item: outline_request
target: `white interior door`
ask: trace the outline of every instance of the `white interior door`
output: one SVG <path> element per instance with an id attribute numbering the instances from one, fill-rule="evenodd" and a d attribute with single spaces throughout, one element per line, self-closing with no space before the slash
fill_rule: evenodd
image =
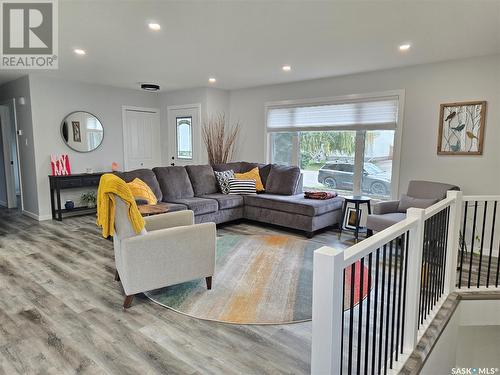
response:
<path id="1" fill-rule="evenodd" d="M 200 164 L 201 160 L 201 127 L 200 123 L 201 111 L 201 104 L 192 104 L 194 105 L 172 106 L 167 107 L 168 119 L 168 140 L 170 156 L 169 159 L 169 164 L 174 165 Z"/>
<path id="2" fill-rule="evenodd" d="M 125 170 L 130 170 L 142 168 L 153 168 L 161 165 L 160 115 L 158 109 L 154 109 L 130 107 L 123 107 L 123 126 L 124 156 Z"/>

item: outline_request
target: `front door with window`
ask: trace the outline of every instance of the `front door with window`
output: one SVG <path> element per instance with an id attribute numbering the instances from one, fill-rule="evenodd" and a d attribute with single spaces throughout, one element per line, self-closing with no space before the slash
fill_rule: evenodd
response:
<path id="1" fill-rule="evenodd" d="M 200 124 L 200 105 L 189 105 L 187 106 L 176 106 L 168 107 L 168 137 L 170 156 L 169 165 L 181 165 L 196 164 L 200 162 L 200 143 L 201 139 Z"/>

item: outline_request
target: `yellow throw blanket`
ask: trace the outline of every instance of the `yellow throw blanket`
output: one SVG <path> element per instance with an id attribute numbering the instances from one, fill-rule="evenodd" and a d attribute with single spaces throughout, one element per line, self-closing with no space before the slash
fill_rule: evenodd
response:
<path id="1" fill-rule="evenodd" d="M 128 206 L 128 216 L 134 230 L 138 235 L 145 226 L 145 222 L 138 209 L 135 200 L 129 187 L 125 181 L 113 174 L 108 174 L 101 175 L 97 196 L 97 225 L 102 228 L 102 235 L 106 238 L 114 233 L 115 203 L 115 195 L 121 198 Z"/>

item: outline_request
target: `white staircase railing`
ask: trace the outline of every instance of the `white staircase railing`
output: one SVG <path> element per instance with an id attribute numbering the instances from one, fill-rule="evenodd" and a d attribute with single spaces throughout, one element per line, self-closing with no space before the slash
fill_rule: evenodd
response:
<path id="1" fill-rule="evenodd" d="M 345 250 L 323 247 L 317 250 L 314 255 L 312 341 L 311 373 L 315 375 L 322 374 L 383 374 L 395 372 L 402 366 L 406 357 L 414 350 L 419 339 L 448 295 L 455 290 L 456 285 L 470 287 L 499 286 L 498 240 L 495 236 L 495 228 L 500 224 L 500 220 L 495 220 L 499 196 L 463 197 L 461 192 L 449 191 L 445 199 L 426 209 L 409 208 L 405 220 Z M 467 222 L 467 214 L 463 214 L 463 202 L 467 202 L 465 212 L 472 209 L 473 223 Z M 474 244 L 480 243 L 480 255 L 474 254 Z M 467 251 L 467 241 L 473 242 Z M 478 230 L 481 235 L 480 240 L 476 238 Z"/>

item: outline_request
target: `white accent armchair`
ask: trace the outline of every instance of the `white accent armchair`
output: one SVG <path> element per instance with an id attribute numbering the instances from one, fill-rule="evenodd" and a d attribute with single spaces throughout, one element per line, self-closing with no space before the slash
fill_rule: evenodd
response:
<path id="1" fill-rule="evenodd" d="M 135 233 L 128 218 L 128 209 L 126 205 L 119 197 L 115 196 L 115 231 L 113 239 L 116 268 L 115 280 L 121 281 L 125 294 L 124 308 L 130 307 L 135 294 L 201 278 L 206 278 L 207 289 L 211 289 L 212 279 L 215 269 L 216 239 L 216 228 L 214 223 L 194 224 L 194 215 L 192 210 L 181 211 L 150 216 L 145 218 L 146 223 L 145 228 L 139 235 Z"/>

